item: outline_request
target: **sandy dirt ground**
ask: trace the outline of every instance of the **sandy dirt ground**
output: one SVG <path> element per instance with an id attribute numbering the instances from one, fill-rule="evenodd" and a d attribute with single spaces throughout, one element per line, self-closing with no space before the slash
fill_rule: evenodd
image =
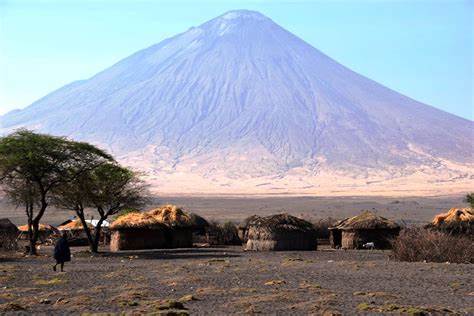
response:
<path id="1" fill-rule="evenodd" d="M 459 313 L 474 315 L 474 277 L 472 265 L 437 263 L 404 263 L 391 260 L 387 251 L 350 251 L 323 249 L 307 252 L 243 252 L 241 247 L 203 248 L 112 253 L 105 252 L 92 258 L 83 248 L 74 248 L 72 262 L 66 266 L 66 273 L 52 272 L 51 248 L 42 248 L 40 257 L 2 256 L 0 263 L 0 312 L 8 314 L 43 314 L 118 313 L 123 312 L 136 314 L 149 313 L 164 313 L 170 315 L 172 310 L 195 315 L 212 314 L 250 314 L 255 313 L 289 315 L 316 314 L 345 314 L 415 313 L 425 312 L 437 314 Z"/>

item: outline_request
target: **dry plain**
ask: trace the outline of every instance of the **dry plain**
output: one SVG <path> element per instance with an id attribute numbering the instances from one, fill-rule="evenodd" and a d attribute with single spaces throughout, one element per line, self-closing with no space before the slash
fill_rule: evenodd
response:
<path id="1" fill-rule="evenodd" d="M 109 253 L 106 248 L 98 255 L 92 256 L 82 247 L 73 248 L 73 261 L 67 265 L 65 273 L 52 272 L 51 247 L 43 247 L 39 257 L 26 257 L 18 253 L 14 255 L 2 255 L 0 260 L 0 314 L 82 314 L 86 313 L 169 314 L 269 314 L 290 315 L 313 314 L 379 314 L 383 313 L 406 314 L 474 314 L 474 277 L 471 265 L 440 263 L 406 263 L 393 260 L 389 251 L 353 251 L 333 250 L 324 245 L 318 251 L 302 252 L 244 252 L 240 246 Z M 239 221 L 250 214 L 270 214 L 284 211 L 310 219 L 355 215 L 362 209 L 375 209 L 380 214 L 406 223 L 418 225 L 429 221 L 433 215 L 452 206 L 463 205 L 461 196 L 453 196 L 430 198 L 379 198 L 347 197 L 343 198 L 303 197 L 159 197 L 152 204 L 173 203 L 211 219 Z M 73 214 L 67 211 L 51 209 L 45 217 L 46 221 L 56 224 Z M 17 224 L 23 223 L 22 211 L 3 204 L 1 216 L 10 217 Z"/>

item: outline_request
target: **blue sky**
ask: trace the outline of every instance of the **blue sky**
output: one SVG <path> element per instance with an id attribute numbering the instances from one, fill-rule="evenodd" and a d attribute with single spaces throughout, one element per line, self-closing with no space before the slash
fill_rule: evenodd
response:
<path id="1" fill-rule="evenodd" d="M 289 1 L 177 1 L 65 0 L 61 1 L 21 0 L 0 0 L 0 114 L 12 109 L 24 107 L 52 91 L 72 81 L 89 77 L 136 51 L 179 33 L 232 9 L 247 9 L 259 11 L 339 62 L 359 73 L 417 100 L 463 117 L 474 119 L 473 89 L 473 1 Z"/>

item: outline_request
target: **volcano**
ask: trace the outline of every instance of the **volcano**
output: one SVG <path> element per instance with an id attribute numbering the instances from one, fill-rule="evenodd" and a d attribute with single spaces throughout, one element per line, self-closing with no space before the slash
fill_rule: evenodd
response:
<path id="1" fill-rule="evenodd" d="M 444 112 L 406 97 L 348 69 L 258 12 L 239 10 L 228 12 L 199 26 L 131 55 L 87 80 L 77 81 L 58 89 L 22 110 L 13 111 L 0 118 L 0 130 L 3 134 L 22 127 L 95 143 L 114 153 L 121 162 L 143 171 L 153 188 L 162 193 L 353 194 L 433 194 L 462 192 L 474 186 L 474 122 Z"/>

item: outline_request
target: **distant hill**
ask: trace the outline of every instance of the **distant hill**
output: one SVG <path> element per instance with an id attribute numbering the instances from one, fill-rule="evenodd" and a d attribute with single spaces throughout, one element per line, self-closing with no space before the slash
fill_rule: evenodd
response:
<path id="1" fill-rule="evenodd" d="M 0 130 L 4 133 L 20 127 L 27 127 L 58 135 L 65 135 L 99 144 L 119 156 L 122 161 L 148 173 L 148 179 L 159 193 L 230 193 L 387 194 L 434 194 L 460 192 L 474 187 L 474 122 L 449 114 L 406 97 L 344 67 L 258 12 L 241 10 L 232 11 L 134 54 L 87 80 L 74 82 L 51 93 L 23 110 L 11 112 L 0 118 Z"/>

